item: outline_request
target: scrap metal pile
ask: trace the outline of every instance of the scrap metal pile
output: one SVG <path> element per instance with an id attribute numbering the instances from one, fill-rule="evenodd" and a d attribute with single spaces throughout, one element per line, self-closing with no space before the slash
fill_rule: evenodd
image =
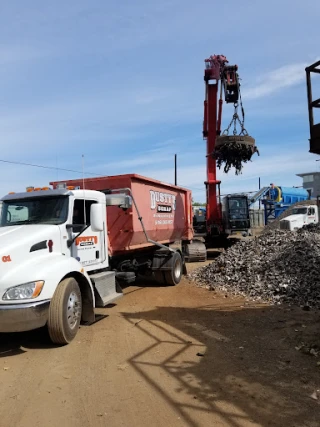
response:
<path id="1" fill-rule="evenodd" d="M 213 290 L 221 290 L 232 294 L 245 296 L 250 300 L 276 304 L 287 303 L 304 307 L 320 309 L 320 225 L 311 225 L 294 232 L 275 230 L 267 233 L 252 240 L 241 241 L 229 249 L 212 263 L 193 272 L 189 277 L 202 285 L 208 286 Z"/>

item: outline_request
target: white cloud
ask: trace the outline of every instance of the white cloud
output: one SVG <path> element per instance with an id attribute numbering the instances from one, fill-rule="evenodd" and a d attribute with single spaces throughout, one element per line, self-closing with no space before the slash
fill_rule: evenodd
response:
<path id="1" fill-rule="evenodd" d="M 305 80 L 305 67 L 309 65 L 308 63 L 300 62 L 286 65 L 269 72 L 261 76 L 252 87 L 248 87 L 244 90 L 243 94 L 243 98 L 248 99 L 246 100 L 260 99 L 266 96 L 272 95 L 281 89 L 297 85 Z"/>

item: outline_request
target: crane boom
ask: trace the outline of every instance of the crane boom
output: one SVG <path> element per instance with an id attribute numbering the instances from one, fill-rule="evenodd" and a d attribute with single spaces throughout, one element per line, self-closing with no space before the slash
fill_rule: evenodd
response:
<path id="1" fill-rule="evenodd" d="M 228 59 L 223 55 L 213 55 L 205 60 L 205 70 L 204 74 L 205 88 L 204 114 L 203 129 L 203 136 L 207 141 L 207 179 L 205 183 L 206 187 L 206 208 L 207 230 L 210 235 L 220 235 L 223 227 L 220 193 L 220 185 L 221 181 L 217 179 L 217 173 L 216 160 L 213 155 L 216 145 L 216 137 L 221 134 L 221 128 L 223 97 L 223 89 L 226 103 L 238 102 L 239 86 L 237 72 L 238 66 L 228 66 Z M 218 86 L 221 80 L 218 112 L 217 110 Z"/>

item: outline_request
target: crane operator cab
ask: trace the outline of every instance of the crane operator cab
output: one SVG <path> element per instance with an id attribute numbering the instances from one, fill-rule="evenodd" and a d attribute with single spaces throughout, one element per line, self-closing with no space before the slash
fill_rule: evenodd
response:
<path id="1" fill-rule="evenodd" d="M 226 234 L 231 237 L 242 236 L 244 237 L 251 234 L 250 226 L 250 222 L 249 209 L 248 199 L 246 195 L 228 195 L 223 198 L 222 203 L 222 211 Z"/>
<path id="2" fill-rule="evenodd" d="M 204 207 L 197 207 L 193 206 L 193 227 L 194 231 L 197 235 L 200 234 L 205 234 L 206 232 L 206 208 Z"/>

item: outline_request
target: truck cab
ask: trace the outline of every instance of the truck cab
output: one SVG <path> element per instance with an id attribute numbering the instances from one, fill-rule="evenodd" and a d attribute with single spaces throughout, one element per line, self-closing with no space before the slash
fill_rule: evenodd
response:
<path id="1" fill-rule="evenodd" d="M 319 222 L 319 215 L 318 206 L 314 205 L 300 205 L 294 207 L 290 215 L 280 220 L 280 229 L 293 231 L 303 227 L 305 225 L 310 224 L 314 224 Z"/>
<path id="2" fill-rule="evenodd" d="M 251 234 L 250 226 L 249 205 L 247 195 L 229 195 L 225 196 L 222 200 L 222 211 L 226 234 L 230 237 L 242 236 L 246 236 Z"/>
<path id="3" fill-rule="evenodd" d="M 88 322 L 94 321 L 93 307 L 107 305 L 121 296 L 123 292 L 116 288 L 115 273 L 108 270 L 109 264 L 107 240 L 106 213 L 106 203 L 105 196 L 102 192 L 62 189 L 52 190 L 47 188 L 28 190 L 24 193 L 10 194 L 3 198 L 0 226 L 0 332 L 14 332 L 35 329 L 47 324 L 52 342 L 65 344 L 71 341 L 77 332 L 81 320 Z M 100 276 L 95 275 L 94 271 L 100 271 Z"/>

